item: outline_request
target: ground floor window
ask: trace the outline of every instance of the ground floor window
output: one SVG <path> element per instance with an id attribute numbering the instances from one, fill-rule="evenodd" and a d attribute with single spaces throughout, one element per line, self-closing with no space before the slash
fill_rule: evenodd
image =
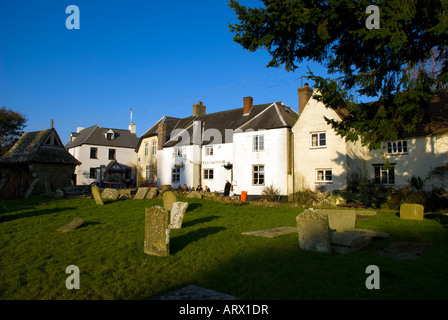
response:
<path id="1" fill-rule="evenodd" d="M 180 168 L 177 167 L 172 169 L 172 182 L 175 183 L 177 182 L 178 184 L 180 181 Z"/>
<path id="2" fill-rule="evenodd" d="M 265 170 L 264 165 L 254 165 L 253 168 L 252 172 L 253 180 L 253 185 L 264 185 L 265 179 Z"/>
<path id="3" fill-rule="evenodd" d="M 395 184 L 395 169 L 394 165 L 389 165 L 387 166 L 383 164 L 384 165 L 374 165 L 374 182 L 378 184 Z"/>
<path id="4" fill-rule="evenodd" d="M 332 170 L 330 169 L 317 169 L 316 172 L 316 182 L 332 182 Z"/>
<path id="5" fill-rule="evenodd" d="M 96 179 L 97 177 L 97 168 L 90 168 L 90 173 L 89 178 L 92 179 Z"/>
<path id="6" fill-rule="evenodd" d="M 203 173 L 204 179 L 209 180 L 213 180 L 214 176 L 214 170 L 212 169 L 204 169 L 204 175 Z"/>

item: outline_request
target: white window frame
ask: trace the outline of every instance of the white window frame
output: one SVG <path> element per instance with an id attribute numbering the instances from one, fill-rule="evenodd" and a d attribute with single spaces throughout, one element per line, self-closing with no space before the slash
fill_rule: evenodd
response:
<path id="1" fill-rule="evenodd" d="M 333 181 L 333 176 L 332 169 L 330 168 L 322 169 L 324 168 L 320 168 L 315 170 L 315 182 L 318 183 L 332 183 Z M 323 177 L 321 179 L 320 177 L 320 172 L 322 172 L 321 176 Z M 330 174 L 330 178 L 327 177 L 328 173 Z"/>
<path id="2" fill-rule="evenodd" d="M 252 185 L 255 186 L 264 186 L 265 184 L 265 166 L 264 164 L 261 164 L 257 165 L 252 165 Z M 260 177 L 262 177 L 262 183 L 260 183 Z M 257 183 L 255 183 L 255 178 L 257 178 Z M 260 168 L 261 167 L 264 169 L 260 170 Z"/>
<path id="3" fill-rule="evenodd" d="M 144 149 L 144 156 L 147 157 L 149 153 L 149 143 L 147 142 L 145 142 Z"/>
<path id="4" fill-rule="evenodd" d="M 310 135 L 310 148 L 314 149 L 317 148 L 326 148 L 327 146 L 327 136 L 325 131 L 320 131 L 322 132 L 311 132 Z M 313 136 L 316 136 L 316 145 L 313 145 Z M 324 138 L 322 139 L 321 135 L 324 135 Z M 326 141 L 323 143 L 322 145 L 322 141 Z"/>
<path id="5" fill-rule="evenodd" d="M 373 165 L 374 169 L 374 182 L 378 184 L 385 185 L 395 185 L 395 164 L 391 164 L 392 167 L 389 169 L 384 169 L 384 165 Z M 376 175 L 377 174 L 376 170 L 379 170 L 379 175 L 378 180 Z M 391 176 L 392 178 L 392 183 L 391 180 Z M 386 175 L 386 177 L 383 176 Z"/>
<path id="6" fill-rule="evenodd" d="M 408 147 L 407 140 L 401 140 L 397 141 L 391 141 L 387 142 L 386 147 L 386 152 L 388 155 L 407 154 L 408 152 Z"/>
<path id="7" fill-rule="evenodd" d="M 206 146 L 205 149 L 205 156 L 213 156 L 213 146 Z"/>
<path id="8" fill-rule="evenodd" d="M 158 141 L 154 140 L 152 142 L 152 155 L 155 156 L 156 156 L 157 150 L 157 142 Z"/>
<path id="9" fill-rule="evenodd" d="M 252 139 L 252 150 L 255 152 L 261 152 L 265 150 L 264 145 L 265 145 L 264 140 L 264 134 L 262 135 L 254 135 Z"/>
<path id="10" fill-rule="evenodd" d="M 213 180 L 214 178 L 214 169 L 207 168 L 209 169 L 203 169 L 203 174 L 204 180 Z"/>

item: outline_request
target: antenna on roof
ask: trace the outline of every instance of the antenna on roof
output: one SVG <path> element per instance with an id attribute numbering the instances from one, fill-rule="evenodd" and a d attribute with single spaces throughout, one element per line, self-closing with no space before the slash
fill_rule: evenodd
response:
<path id="1" fill-rule="evenodd" d="M 133 121 L 132 123 L 132 116 L 133 110 L 131 107 L 130 112 L 130 122 L 132 125 Z"/>

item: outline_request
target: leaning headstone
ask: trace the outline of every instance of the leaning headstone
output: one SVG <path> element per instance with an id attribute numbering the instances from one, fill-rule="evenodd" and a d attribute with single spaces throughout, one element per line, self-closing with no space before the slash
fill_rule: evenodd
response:
<path id="1" fill-rule="evenodd" d="M 101 194 L 101 196 L 104 200 L 105 199 L 117 200 L 119 195 L 118 190 L 113 188 L 105 188 Z"/>
<path id="2" fill-rule="evenodd" d="M 177 199 L 175 193 L 172 191 L 165 191 L 163 194 L 162 199 L 163 197 L 164 208 L 168 210 L 172 210 L 173 203 L 177 201 Z"/>
<path id="3" fill-rule="evenodd" d="M 92 186 L 91 189 L 92 194 L 97 205 L 104 205 L 103 199 L 102 199 L 99 188 L 96 186 Z"/>
<path id="4" fill-rule="evenodd" d="M 154 187 L 152 187 L 152 189 L 151 187 L 146 195 L 146 199 L 155 199 L 158 195 L 158 189 Z"/>
<path id="5" fill-rule="evenodd" d="M 57 231 L 64 232 L 68 232 L 73 230 L 77 228 L 83 224 L 85 223 L 84 219 L 80 218 L 76 218 L 71 221 L 71 222 L 64 226 L 58 229 Z"/>
<path id="6" fill-rule="evenodd" d="M 317 213 L 328 216 L 329 228 L 335 230 L 339 232 L 346 231 L 344 230 L 355 228 L 356 220 L 356 210 L 349 210 L 327 209 L 317 209 Z"/>
<path id="7" fill-rule="evenodd" d="M 299 245 L 302 250 L 317 252 L 327 253 L 331 253 L 330 234 L 329 230 L 328 217 L 324 215 L 308 210 L 306 210 L 299 214 L 296 218 L 298 230 Z"/>
<path id="8" fill-rule="evenodd" d="M 174 202 L 170 214 L 170 228 L 173 229 L 180 229 L 182 224 L 183 218 L 188 206 L 188 202 Z"/>
<path id="9" fill-rule="evenodd" d="M 197 198 L 202 199 L 202 194 L 200 192 L 196 191 L 192 191 L 185 197 L 188 198 Z"/>
<path id="10" fill-rule="evenodd" d="M 145 199 L 146 195 L 148 192 L 149 188 L 145 187 L 141 188 L 138 188 L 136 195 L 135 194 L 134 199 Z"/>
<path id="11" fill-rule="evenodd" d="M 424 208 L 422 205 L 418 204 L 402 204 L 400 207 L 400 217 L 401 219 L 412 220 L 423 220 L 424 214 Z"/>
<path id="12" fill-rule="evenodd" d="M 168 210 L 159 206 L 154 206 L 146 209 L 145 214 L 145 228 L 144 249 L 144 253 L 151 255 L 160 256 L 169 256 L 170 234 L 169 221 L 170 223 L 170 214 Z"/>

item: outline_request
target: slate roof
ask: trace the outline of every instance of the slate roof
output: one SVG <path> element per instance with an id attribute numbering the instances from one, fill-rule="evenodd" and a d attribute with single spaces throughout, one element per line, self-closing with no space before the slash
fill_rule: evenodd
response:
<path id="1" fill-rule="evenodd" d="M 58 164 L 77 165 L 82 164 L 70 154 L 64 147 L 55 129 L 48 129 L 44 130 L 24 133 L 22 136 L 8 152 L 0 158 L 0 163 L 5 164 L 26 164 L 35 163 Z M 56 142 L 52 144 L 47 144 L 45 143 L 52 132 L 55 134 Z"/>
<path id="2" fill-rule="evenodd" d="M 173 117 L 165 116 L 161 119 L 148 130 L 141 136 L 136 147 L 137 152 L 139 148 L 143 140 L 143 139 L 158 135 L 158 127 L 159 123 L 166 123 L 167 129 L 167 138 L 168 140 L 170 136 L 169 134 L 173 129 L 182 119 Z"/>
<path id="3" fill-rule="evenodd" d="M 167 130 L 167 135 L 177 129 L 178 131 L 185 130 L 188 132 L 190 139 L 190 145 L 193 141 L 193 122 L 197 120 L 201 120 L 201 127 L 202 133 L 212 128 L 221 134 L 221 141 L 212 137 L 206 138 L 202 141 L 202 145 L 222 143 L 231 143 L 233 138 L 231 134 L 227 138 L 225 134 L 226 129 L 236 130 L 238 129 L 244 131 L 251 129 L 255 131 L 280 128 L 290 128 L 294 125 L 298 118 L 298 114 L 292 109 L 288 107 L 281 102 L 275 102 L 266 104 L 254 105 L 248 115 L 243 115 L 243 108 L 234 109 L 225 111 L 207 114 L 199 116 L 190 116 L 186 118 L 179 119 L 171 131 Z M 179 143 L 174 135 L 167 138 L 167 142 L 162 146 L 166 147 L 171 147 Z"/>
<path id="4" fill-rule="evenodd" d="M 114 147 L 135 148 L 139 140 L 135 134 L 130 132 L 129 130 L 119 129 L 103 128 L 95 124 L 94 126 L 84 129 L 77 134 L 74 140 L 66 144 L 65 148 L 68 149 L 83 145 L 83 144 Z M 115 133 L 115 138 L 112 140 L 107 140 L 106 133 L 111 130 Z"/>

